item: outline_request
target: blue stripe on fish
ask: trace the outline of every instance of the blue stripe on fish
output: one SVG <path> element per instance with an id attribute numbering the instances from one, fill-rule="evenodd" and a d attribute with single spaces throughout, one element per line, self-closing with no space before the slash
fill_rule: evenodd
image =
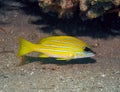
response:
<path id="1" fill-rule="evenodd" d="M 67 42 L 56 40 L 49 40 L 52 42 L 64 44 L 69 44 L 75 46 L 81 46 L 79 44 L 71 43 L 72 42 Z"/>
<path id="2" fill-rule="evenodd" d="M 47 49 L 42 49 L 42 48 L 39 50 L 47 50 L 55 52 L 67 52 L 71 50 L 59 50 Z"/>
<path id="3" fill-rule="evenodd" d="M 66 46 L 59 46 L 48 44 L 42 44 L 42 46 L 48 46 L 60 48 L 70 48 L 72 47 Z"/>

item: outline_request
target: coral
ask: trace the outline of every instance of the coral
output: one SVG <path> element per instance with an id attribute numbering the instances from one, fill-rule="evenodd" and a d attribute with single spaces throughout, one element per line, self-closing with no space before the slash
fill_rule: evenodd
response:
<path id="1" fill-rule="evenodd" d="M 111 9 L 115 9 L 119 7 L 120 5 L 120 0 L 38 0 L 39 4 L 39 5 L 43 10 L 45 12 L 53 12 L 57 13 L 59 17 L 65 17 L 69 18 L 75 14 L 77 12 L 81 18 L 85 18 L 89 19 L 96 18 L 102 15 L 110 10 L 111 12 Z M 118 11 L 116 12 L 119 12 L 119 10 L 117 9 Z"/>

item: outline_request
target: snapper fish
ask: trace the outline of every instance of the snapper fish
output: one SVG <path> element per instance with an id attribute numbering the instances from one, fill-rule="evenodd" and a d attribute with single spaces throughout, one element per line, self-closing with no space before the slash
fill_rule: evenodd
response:
<path id="1" fill-rule="evenodd" d="M 18 56 L 23 56 L 31 52 L 38 52 L 40 53 L 39 57 L 43 58 L 47 58 L 52 57 L 57 59 L 58 60 L 69 60 L 73 59 L 82 58 L 91 57 L 95 55 L 95 54 L 90 48 L 90 46 L 83 41 L 77 38 L 70 36 L 49 36 L 51 37 L 47 37 L 40 39 L 40 41 L 36 44 L 34 44 L 22 38 L 19 39 L 20 47 L 18 52 Z"/>

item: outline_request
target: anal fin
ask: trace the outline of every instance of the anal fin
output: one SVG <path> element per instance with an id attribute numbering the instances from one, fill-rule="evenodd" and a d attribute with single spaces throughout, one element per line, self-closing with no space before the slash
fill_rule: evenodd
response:
<path id="1" fill-rule="evenodd" d="M 63 60 L 68 61 L 72 59 L 67 58 L 56 58 L 56 60 Z"/>
<path id="2" fill-rule="evenodd" d="M 39 57 L 43 58 L 47 58 L 50 57 L 44 54 L 40 54 Z"/>

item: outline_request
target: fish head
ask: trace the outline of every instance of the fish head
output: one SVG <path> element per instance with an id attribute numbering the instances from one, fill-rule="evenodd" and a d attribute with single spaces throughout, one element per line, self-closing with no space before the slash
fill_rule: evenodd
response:
<path id="1" fill-rule="evenodd" d="M 86 47 L 82 50 L 84 51 L 77 52 L 75 53 L 75 57 L 73 58 L 84 58 L 91 57 L 95 56 L 95 52 L 93 52 L 90 48 Z"/>

